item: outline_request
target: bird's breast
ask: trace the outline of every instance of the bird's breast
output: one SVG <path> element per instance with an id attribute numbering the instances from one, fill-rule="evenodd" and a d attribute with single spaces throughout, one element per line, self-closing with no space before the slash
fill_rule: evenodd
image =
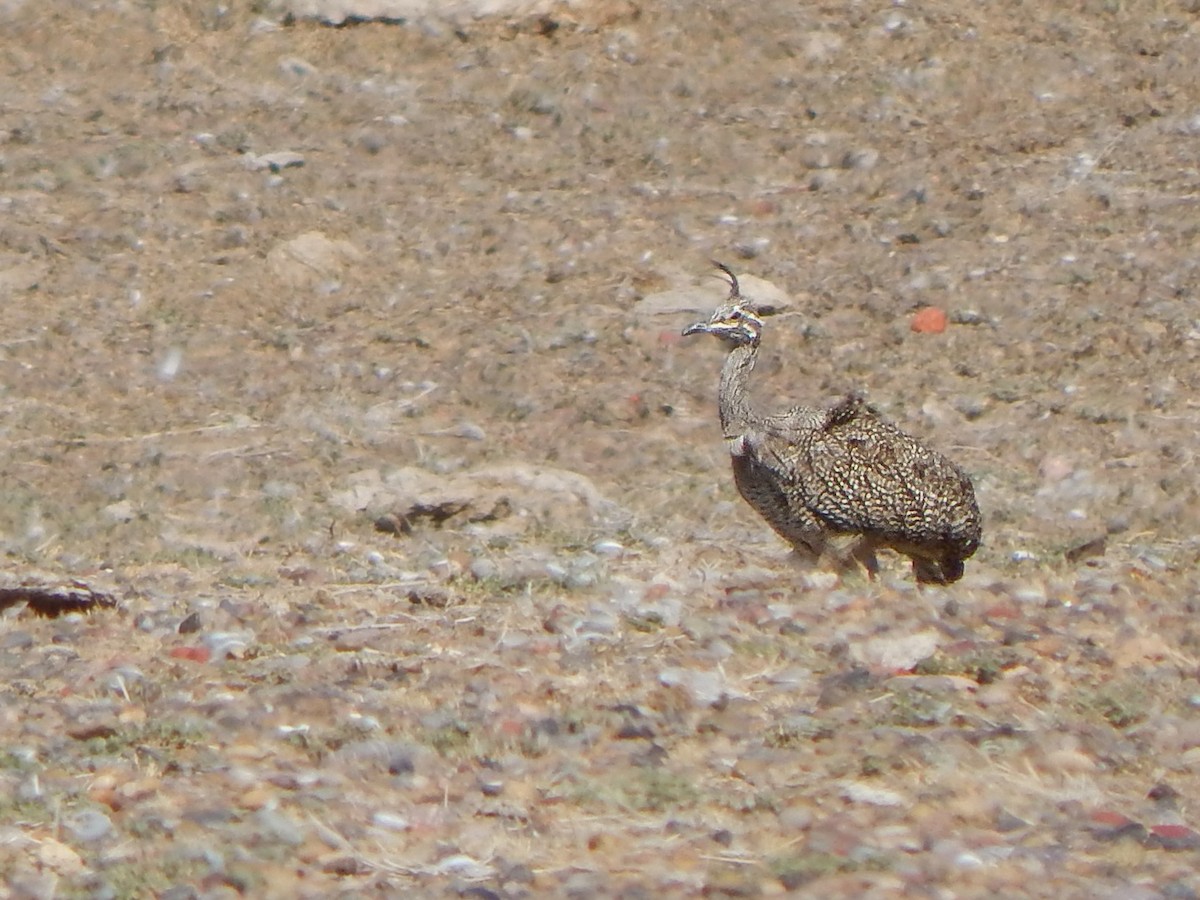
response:
<path id="1" fill-rule="evenodd" d="M 727 444 L 731 456 L 736 458 L 745 456 L 747 452 L 747 440 L 745 435 L 737 435 L 727 438 Z"/>

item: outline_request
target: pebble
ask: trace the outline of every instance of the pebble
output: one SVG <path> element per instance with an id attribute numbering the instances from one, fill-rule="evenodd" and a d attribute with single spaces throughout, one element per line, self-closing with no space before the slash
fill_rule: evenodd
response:
<path id="1" fill-rule="evenodd" d="M 1170 851 L 1179 851 L 1200 849 L 1200 834 L 1183 825 L 1173 824 L 1164 824 L 1150 827 L 1146 843 L 1147 847 L 1155 847 Z"/>
<path id="2" fill-rule="evenodd" d="M 80 875 L 86 868 L 83 860 L 77 852 L 70 847 L 52 838 L 44 837 L 38 841 L 36 854 L 39 865 L 62 877 L 70 877 Z M 20 892 L 10 896 L 26 896 Z M 50 896 L 54 895 L 53 891 Z"/>
<path id="3" fill-rule="evenodd" d="M 889 851 L 899 850 L 909 853 L 917 853 L 923 848 L 923 842 L 909 825 L 898 823 L 882 826 L 875 829 L 872 844 L 882 850 Z"/>
<path id="4" fill-rule="evenodd" d="M 279 60 L 279 68 L 282 73 L 295 77 L 307 77 L 317 74 L 318 70 L 310 63 L 298 57 L 287 57 Z"/>
<path id="5" fill-rule="evenodd" d="M 348 717 L 347 725 L 363 732 L 371 732 L 381 730 L 382 726 L 380 722 L 375 716 L 356 713 L 351 713 Z"/>
<path id="6" fill-rule="evenodd" d="M 988 324 L 992 324 L 992 320 L 989 317 L 978 311 L 973 309 L 958 309 L 950 313 L 950 322 L 954 324 L 972 326 L 976 326 Z"/>
<path id="7" fill-rule="evenodd" d="M 179 374 L 184 357 L 182 347 L 175 346 L 168 349 L 157 368 L 157 377 L 164 382 L 170 382 Z"/>
<path id="8" fill-rule="evenodd" d="M 518 651 L 527 648 L 531 643 L 530 635 L 518 632 L 510 631 L 502 635 L 497 641 L 495 646 L 497 651 Z"/>
<path id="9" fill-rule="evenodd" d="M 997 813 L 994 826 L 997 831 L 1002 833 L 1006 833 L 1022 829 L 1029 826 L 1029 822 L 1003 809 Z"/>
<path id="10" fill-rule="evenodd" d="M 920 661 L 934 654 L 942 642 L 941 636 L 935 631 L 924 631 L 917 633 L 893 637 L 883 636 L 852 643 L 850 649 L 850 656 L 861 664 L 891 671 L 906 671 L 911 669 Z"/>
<path id="11" fill-rule="evenodd" d="M 100 512 L 108 521 L 116 523 L 126 523 L 132 521 L 135 516 L 135 512 L 132 502 L 128 500 L 124 500 L 107 505 Z"/>
<path id="12" fill-rule="evenodd" d="M 811 669 L 798 666 L 793 666 L 768 676 L 767 681 L 771 684 L 794 689 L 810 685 L 815 681 Z"/>
<path id="13" fill-rule="evenodd" d="M 1019 603 L 1035 605 L 1044 605 L 1047 601 L 1047 594 L 1044 586 L 1028 585 L 1015 588 L 1011 594 L 1012 598 Z"/>
<path id="14" fill-rule="evenodd" d="M 63 823 L 67 830 L 78 840 L 85 843 L 91 843 L 102 840 L 113 832 L 113 827 L 110 817 L 97 810 L 85 810 L 65 818 Z"/>
<path id="15" fill-rule="evenodd" d="M 7 650 L 21 650 L 29 648 L 33 645 L 33 637 L 30 632 L 26 631 L 15 630 L 7 633 L 0 634 L 0 649 Z"/>
<path id="16" fill-rule="evenodd" d="M 499 567 L 497 563 L 491 559 L 483 557 L 477 557 L 472 559 L 468 567 L 469 574 L 477 580 L 485 580 L 495 578 L 499 572 Z"/>
<path id="17" fill-rule="evenodd" d="M 218 659 L 239 658 L 245 651 L 252 640 L 252 635 L 248 632 L 214 632 L 204 636 L 203 641 L 213 658 Z"/>
<path id="18" fill-rule="evenodd" d="M 492 779 L 490 780 L 482 780 L 479 784 L 480 791 L 486 796 L 491 797 L 499 796 L 503 792 L 504 786 L 504 782 L 499 780 Z"/>
<path id="19" fill-rule="evenodd" d="M 587 617 L 579 624 L 578 629 L 581 635 L 589 633 L 596 635 L 610 635 L 615 634 L 619 626 L 619 618 L 611 612 L 599 607 L 594 606 L 589 609 Z"/>
<path id="20" fill-rule="evenodd" d="M 948 319 L 947 315 L 942 309 L 932 306 L 926 306 L 919 310 L 912 318 L 910 328 L 914 333 L 935 334 L 943 334 L 947 327 Z"/>
<path id="21" fill-rule="evenodd" d="M 851 169 L 863 171 L 868 171 L 876 167 L 880 158 L 880 152 L 874 148 L 864 147 L 846 152 L 842 158 L 841 165 L 843 169 Z"/>
<path id="22" fill-rule="evenodd" d="M 464 854 L 457 854 L 445 858 L 430 868 L 430 874 L 437 875 L 452 875 L 472 879 L 481 879 L 491 877 L 495 871 L 493 867 Z"/>
<path id="23" fill-rule="evenodd" d="M 659 682 L 666 687 L 682 687 L 698 705 L 711 706 L 721 701 L 729 692 L 722 675 L 719 671 L 676 668 L 668 668 L 659 673 Z"/>
<path id="24" fill-rule="evenodd" d="M 267 263 L 271 273 L 291 287 L 315 287 L 337 281 L 339 277 L 362 258 L 362 254 L 356 246 L 347 240 L 333 239 L 318 231 L 310 231 L 275 245 L 267 254 Z"/>
<path id="25" fill-rule="evenodd" d="M 899 807 L 908 805 L 907 799 L 899 793 L 883 787 L 862 782 L 847 782 L 842 784 L 842 796 L 851 803 L 862 803 L 874 806 L 887 807 Z"/>
<path id="26" fill-rule="evenodd" d="M 411 826 L 410 821 L 404 816 L 400 814 L 386 811 L 378 811 L 372 815 L 372 824 L 378 827 L 391 831 L 399 832 L 408 830 Z"/>
<path id="27" fill-rule="evenodd" d="M 984 862 L 982 858 L 976 854 L 970 851 L 961 851 L 954 859 L 954 865 L 961 869 L 977 869 L 984 867 Z"/>
<path id="28" fill-rule="evenodd" d="M 255 171 L 267 170 L 276 173 L 288 168 L 301 167 L 305 165 L 305 159 L 302 154 L 291 151 L 278 151 L 266 154 L 258 155 L 247 153 L 243 159 L 243 163 L 248 170 Z"/>
<path id="29" fill-rule="evenodd" d="M 267 806 L 258 811 L 255 816 L 258 832 L 281 843 L 291 846 L 298 846 L 304 842 L 307 829 L 293 818 Z"/>

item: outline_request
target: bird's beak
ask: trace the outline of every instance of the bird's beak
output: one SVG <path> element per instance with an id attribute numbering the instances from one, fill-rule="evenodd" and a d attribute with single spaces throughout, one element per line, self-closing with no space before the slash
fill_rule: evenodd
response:
<path id="1" fill-rule="evenodd" d="M 700 322 L 689 326 L 682 331 L 682 336 L 687 336 L 698 333 L 709 333 L 709 323 L 705 322 Z"/>

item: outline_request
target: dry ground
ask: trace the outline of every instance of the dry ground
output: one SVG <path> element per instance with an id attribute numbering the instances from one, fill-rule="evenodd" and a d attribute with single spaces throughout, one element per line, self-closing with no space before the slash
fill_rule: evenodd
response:
<path id="1" fill-rule="evenodd" d="M 1200 22 L 1193 2 L 697 4 L 611 0 L 539 21 L 319 26 L 260 4 L 47 1 L 0 3 L 0 441 L 4 447 L 0 533 L 11 578 L 81 579 L 116 594 L 121 610 L 44 620 L 13 608 L 0 627 L 0 895 L 15 897 L 628 896 L 1197 897 L 1200 760 L 1195 449 L 1199 342 Z M 760 374 L 761 402 L 780 405 L 862 389 L 897 422 L 958 458 L 977 480 L 987 539 L 960 585 L 918 592 L 898 559 L 878 583 L 803 575 L 733 491 L 715 418 L 716 344 L 677 340 L 688 314 L 649 313 L 644 296 L 708 282 L 712 256 L 789 291 L 793 311 L 770 322 Z M 945 334 L 912 334 L 910 315 L 928 303 L 950 311 Z M 431 495 L 434 514 L 373 524 Z"/>

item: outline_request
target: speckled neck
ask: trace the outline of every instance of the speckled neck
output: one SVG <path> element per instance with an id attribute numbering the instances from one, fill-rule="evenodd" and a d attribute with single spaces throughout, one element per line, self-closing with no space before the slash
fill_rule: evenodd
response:
<path id="1" fill-rule="evenodd" d="M 749 404 L 749 376 L 755 366 L 758 352 L 758 342 L 736 346 L 728 355 L 722 369 L 719 391 L 719 412 L 723 432 L 728 437 L 743 433 L 751 428 L 755 419 Z"/>

